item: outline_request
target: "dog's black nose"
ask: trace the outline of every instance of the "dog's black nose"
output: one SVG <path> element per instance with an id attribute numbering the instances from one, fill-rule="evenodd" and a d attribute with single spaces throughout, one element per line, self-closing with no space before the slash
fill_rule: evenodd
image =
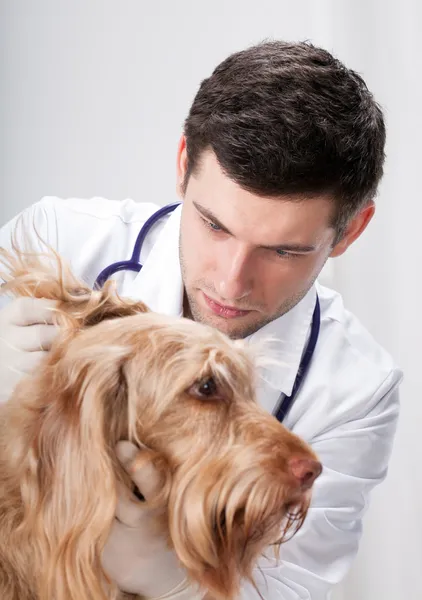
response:
<path id="1" fill-rule="evenodd" d="M 305 490 L 311 488 L 314 482 L 321 473 L 322 471 L 322 464 L 316 460 L 308 458 L 293 458 L 289 463 L 290 470 L 294 476 L 299 482 L 302 489 Z"/>

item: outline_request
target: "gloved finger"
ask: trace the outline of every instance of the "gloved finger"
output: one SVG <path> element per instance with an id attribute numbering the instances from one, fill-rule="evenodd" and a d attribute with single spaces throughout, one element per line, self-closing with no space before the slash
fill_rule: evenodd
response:
<path id="1" fill-rule="evenodd" d="M 39 351 L 37 352 L 17 352 L 15 355 L 16 359 L 11 361 L 10 360 L 10 364 L 6 365 L 6 368 L 17 375 L 17 381 L 23 375 L 34 371 L 41 361 L 46 357 L 48 353 L 43 351 Z"/>
<path id="2" fill-rule="evenodd" d="M 146 503 L 141 501 L 125 486 L 119 482 L 117 484 L 117 497 L 116 516 L 119 521 L 128 527 L 133 528 L 138 528 L 144 520 L 149 511 Z M 128 441 L 121 441 L 116 444 L 116 455 L 118 459 L 127 472 L 131 475 L 131 466 L 138 455 L 140 451 L 137 446 Z"/>
<path id="3" fill-rule="evenodd" d="M 23 352 L 15 353 L 19 360 L 12 360 L 10 364 L 6 365 L 5 368 L 8 371 L 7 376 L 7 386 L 0 389 L 0 405 L 8 401 L 12 394 L 15 388 L 26 374 L 34 371 L 40 361 L 48 355 L 48 352 Z M 6 371 L 2 374 L 6 376 Z"/>
<path id="4" fill-rule="evenodd" d="M 19 366 L 21 371 L 24 373 L 29 373 L 34 371 L 41 361 L 47 357 L 48 353 L 47 351 L 35 351 L 33 352 L 28 352 L 22 353 L 22 359 Z"/>
<path id="5" fill-rule="evenodd" d="M 10 328 L 9 338 L 7 343 L 12 347 L 26 352 L 49 351 L 52 345 L 59 332 L 59 328 L 53 325 L 31 325 L 23 327 L 17 326 Z"/>
<path id="6" fill-rule="evenodd" d="M 150 460 L 143 460 L 143 452 L 148 452 L 148 450 L 143 451 L 131 442 L 125 440 L 117 443 L 116 448 L 116 453 L 119 460 L 122 464 L 136 486 L 145 499 L 147 501 L 159 492 L 161 483 L 160 475 Z"/>
<path id="7" fill-rule="evenodd" d="M 119 521 L 128 527 L 133 528 L 138 528 L 145 519 L 149 511 L 145 503 L 138 500 L 124 485 L 119 482 L 117 485 L 117 502 L 115 515 Z"/>
<path id="8" fill-rule="evenodd" d="M 3 310 L 8 311 L 11 324 L 23 326 L 38 324 L 53 324 L 54 310 L 57 306 L 57 301 L 39 298 L 19 297 L 12 302 Z"/>

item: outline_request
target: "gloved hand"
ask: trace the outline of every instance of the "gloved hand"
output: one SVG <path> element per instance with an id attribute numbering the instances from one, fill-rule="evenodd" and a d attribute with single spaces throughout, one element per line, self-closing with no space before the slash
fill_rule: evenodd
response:
<path id="1" fill-rule="evenodd" d="M 149 599 L 184 600 L 201 600 L 206 595 L 188 584 L 186 576 L 175 555 L 167 546 L 165 539 L 158 535 L 153 526 L 153 509 L 148 506 L 148 500 L 157 490 L 159 483 L 159 477 L 150 463 L 144 465 L 135 471 L 131 470 L 131 464 L 140 451 L 136 446 L 127 441 L 120 441 L 116 447 L 117 457 L 131 476 L 133 481 L 147 502 L 139 500 L 125 488 L 120 487 L 115 520 L 102 557 L 103 568 L 122 591 L 141 595 Z"/>
<path id="2" fill-rule="evenodd" d="M 52 309 L 56 305 L 55 301 L 25 297 L 21 297 L 13 300 L 0 311 L 0 403 L 6 402 L 11 395 L 16 385 L 24 374 L 32 371 L 51 347 L 53 341 L 58 332 L 57 328 L 53 326 Z"/>

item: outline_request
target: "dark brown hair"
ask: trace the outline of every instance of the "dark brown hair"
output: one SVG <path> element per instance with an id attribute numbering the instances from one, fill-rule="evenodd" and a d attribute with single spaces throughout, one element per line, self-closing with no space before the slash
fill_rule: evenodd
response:
<path id="1" fill-rule="evenodd" d="M 185 189 L 191 174 L 197 171 L 203 151 L 209 148 L 214 152 L 223 171 L 244 189 L 263 196 L 289 195 L 294 199 L 325 194 L 332 198 L 336 206 L 332 223 L 340 237 L 351 217 L 374 197 L 383 172 L 385 134 L 384 115 L 361 77 L 327 52 L 308 43 L 289 43 L 273 41 L 257 45 L 231 55 L 216 67 L 211 76 L 203 81 L 196 95 L 185 123 L 188 163 Z"/>

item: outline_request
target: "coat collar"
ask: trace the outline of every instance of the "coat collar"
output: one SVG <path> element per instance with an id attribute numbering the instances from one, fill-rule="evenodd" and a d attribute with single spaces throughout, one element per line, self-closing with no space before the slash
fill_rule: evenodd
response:
<path id="1" fill-rule="evenodd" d="M 139 274 L 121 290 L 121 294 L 142 301 L 153 311 L 172 316 L 183 316 L 183 285 L 179 259 L 179 239 L 181 206 L 176 208 L 163 225 L 157 241 L 147 257 Z M 267 352 L 276 362 L 261 371 L 261 377 L 267 384 L 285 394 L 290 396 L 309 333 L 316 300 L 316 290 L 314 285 L 300 302 L 287 313 L 268 324 L 247 338 L 251 344 L 270 338 L 274 340 L 267 347 Z"/>

